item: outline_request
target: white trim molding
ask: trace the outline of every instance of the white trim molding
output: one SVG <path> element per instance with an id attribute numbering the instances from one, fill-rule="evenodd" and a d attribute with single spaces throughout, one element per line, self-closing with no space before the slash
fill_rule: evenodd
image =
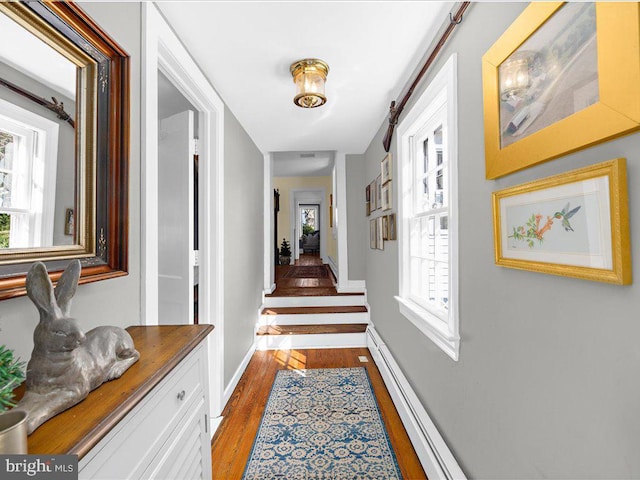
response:
<path id="1" fill-rule="evenodd" d="M 348 228 L 346 192 L 346 155 L 342 152 L 336 152 L 334 168 L 337 188 L 334 197 L 335 208 L 334 229 L 337 230 L 337 248 L 338 260 L 337 289 L 339 292 L 348 291 L 349 276 L 348 273 Z"/>
<path id="2" fill-rule="evenodd" d="M 384 342 L 371 324 L 367 331 L 367 346 L 380 372 L 422 465 L 429 479 L 436 480 L 466 479 L 465 475 L 434 423 L 425 409 Z"/>
<path id="3" fill-rule="evenodd" d="M 199 202 L 200 220 L 199 224 L 200 240 L 199 245 L 200 279 L 199 317 L 201 323 L 215 323 L 215 330 L 208 336 L 209 346 L 211 414 L 214 418 L 222 412 L 224 385 L 224 142 L 224 104 L 182 43 L 162 16 L 154 3 L 143 3 L 142 108 L 142 188 L 141 198 L 142 220 L 141 256 L 142 279 L 141 285 L 142 311 L 142 324 L 153 325 L 158 322 L 158 169 L 158 71 L 162 72 L 197 110 L 199 123 L 200 189 Z"/>
<path id="4" fill-rule="evenodd" d="M 224 391 L 223 402 L 223 410 L 226 405 L 238 384 L 248 365 L 253 355 L 256 350 L 257 346 L 256 342 L 254 341 L 246 353 L 231 379 L 227 385 Z"/>
<path id="5" fill-rule="evenodd" d="M 401 192 L 398 203 L 398 238 L 399 294 L 395 297 L 399 304 L 400 312 L 456 362 L 459 358 L 460 338 L 459 334 L 458 283 L 459 272 L 458 263 L 458 230 L 457 143 L 457 57 L 455 52 L 436 75 L 406 116 L 398 126 L 398 191 Z M 413 191 L 414 179 L 413 152 L 414 136 L 426 128 L 443 114 L 445 131 L 444 150 L 447 158 L 449 187 L 448 204 L 448 299 L 447 309 L 437 308 L 418 304 L 411 296 L 410 273 L 410 244 L 409 225 L 413 215 Z"/>
<path id="6" fill-rule="evenodd" d="M 274 256 L 275 252 L 274 237 L 274 225 L 275 221 L 274 210 L 275 209 L 272 177 L 273 167 L 273 153 L 263 154 L 264 162 L 263 170 L 264 180 L 264 208 L 263 212 L 264 232 L 264 291 L 271 294 L 275 288 L 275 261 Z"/>

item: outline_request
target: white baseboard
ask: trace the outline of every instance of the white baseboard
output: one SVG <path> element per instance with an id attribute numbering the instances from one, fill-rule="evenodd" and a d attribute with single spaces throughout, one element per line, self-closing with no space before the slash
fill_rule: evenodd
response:
<path id="1" fill-rule="evenodd" d="M 363 348 L 367 346 L 367 337 L 366 333 L 342 333 L 338 334 L 315 334 L 293 335 L 264 335 L 258 336 L 256 341 L 258 350 L 277 350 L 300 349 L 348 348 Z"/>
<path id="2" fill-rule="evenodd" d="M 222 421 L 224 417 L 222 416 L 217 416 L 219 417 L 211 418 L 210 421 L 210 438 L 213 438 L 214 435 Z"/>
<path id="3" fill-rule="evenodd" d="M 274 282 L 269 289 L 265 289 L 263 292 L 263 298 L 264 296 L 265 295 L 272 294 L 275 290 L 276 289 L 276 285 Z"/>
<path id="4" fill-rule="evenodd" d="M 465 475 L 431 419 L 385 344 L 371 324 L 367 331 L 368 347 L 381 374 L 386 385 L 428 478 L 434 480 L 466 479 Z"/>
<path id="5" fill-rule="evenodd" d="M 328 264 L 335 278 L 338 278 L 338 267 L 334 259 L 330 256 L 328 256 L 327 264 Z"/>
<path id="6" fill-rule="evenodd" d="M 223 410 L 236 387 L 248 365 L 256 348 L 256 342 L 254 341 L 244 357 L 241 363 L 234 374 L 229 383 L 226 387 L 224 391 L 223 402 Z"/>

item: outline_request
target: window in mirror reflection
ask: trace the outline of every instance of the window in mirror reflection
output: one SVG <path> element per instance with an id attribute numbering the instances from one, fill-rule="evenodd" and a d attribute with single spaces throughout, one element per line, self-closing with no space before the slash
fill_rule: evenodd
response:
<path id="1" fill-rule="evenodd" d="M 34 113 L 0 99 L 0 248 L 5 249 L 40 247 L 48 247 L 54 245 L 55 188 L 56 184 L 58 137 L 58 124 Z"/>

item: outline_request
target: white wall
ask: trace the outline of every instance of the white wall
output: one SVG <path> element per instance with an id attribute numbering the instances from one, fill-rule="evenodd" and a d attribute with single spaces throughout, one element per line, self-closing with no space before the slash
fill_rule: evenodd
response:
<path id="1" fill-rule="evenodd" d="M 129 276 L 79 286 L 72 305 L 72 314 L 87 330 L 100 325 L 112 325 L 124 327 L 139 324 L 140 312 L 140 127 L 140 34 L 141 8 L 139 3 L 106 3 L 82 2 L 78 4 L 125 49 L 131 57 L 131 124 L 130 154 L 129 217 Z M 24 360 L 29 360 L 33 346 L 32 335 L 38 320 L 38 312 L 26 296 L 0 302 L 0 342 L 15 350 L 17 355 Z"/>
<path id="2" fill-rule="evenodd" d="M 525 7 L 525 3 L 474 3 L 413 98 L 417 97 L 453 51 L 458 52 L 459 168 L 460 361 L 455 363 L 400 314 L 393 297 L 398 291 L 397 242 L 386 242 L 384 252 L 366 249 L 366 279 L 373 322 L 469 478 L 640 478 L 640 427 L 638 374 L 640 370 L 640 281 L 625 287 L 498 267 L 494 266 L 491 197 L 493 191 L 618 157 L 627 157 L 633 271 L 640 276 L 640 189 L 640 133 L 629 135 L 493 181 L 485 181 L 481 57 Z M 381 118 L 381 127 L 367 150 L 364 176 L 355 188 L 362 189 L 379 172 L 386 121 Z M 395 157 L 397 150 L 395 140 L 391 150 Z"/>

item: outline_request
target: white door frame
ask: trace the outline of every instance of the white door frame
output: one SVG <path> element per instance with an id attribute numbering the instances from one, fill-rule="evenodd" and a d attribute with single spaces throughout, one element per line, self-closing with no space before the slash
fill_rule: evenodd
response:
<path id="1" fill-rule="evenodd" d="M 328 227 L 328 222 L 325 205 L 326 192 L 326 188 L 308 188 L 304 189 L 290 189 L 290 237 L 292 242 L 294 256 L 291 261 L 298 259 L 300 254 L 298 241 L 301 233 L 299 210 L 301 205 L 319 205 L 320 225 L 322 230 L 326 224 L 326 230 L 328 236 L 332 233 Z M 319 252 L 323 263 L 327 263 L 326 246 L 327 241 L 321 229 L 320 239 L 320 248 Z"/>
<path id="2" fill-rule="evenodd" d="M 141 289 L 142 325 L 157 325 L 158 293 L 158 244 L 157 240 L 158 156 L 158 71 L 162 71 L 199 112 L 199 177 L 200 185 L 199 208 L 200 212 L 199 231 L 200 236 L 199 271 L 199 315 L 200 323 L 210 323 L 216 326 L 208 338 L 209 344 L 210 388 L 207 393 L 211 406 L 211 414 L 214 418 L 220 415 L 223 407 L 224 381 L 224 306 L 223 302 L 224 270 L 223 202 L 224 198 L 223 164 L 224 154 L 224 104 L 193 59 L 153 3 L 143 3 L 142 128 L 142 183 L 141 187 L 142 227 L 141 251 L 142 255 L 142 274 Z"/>
<path id="3" fill-rule="evenodd" d="M 264 250 L 264 282 L 263 286 L 265 294 L 271 294 L 275 289 L 275 261 L 274 256 L 275 252 L 274 235 L 275 226 L 274 203 L 274 198 L 272 178 L 273 164 L 273 153 L 268 153 L 263 155 L 264 161 L 264 203 Z"/>

